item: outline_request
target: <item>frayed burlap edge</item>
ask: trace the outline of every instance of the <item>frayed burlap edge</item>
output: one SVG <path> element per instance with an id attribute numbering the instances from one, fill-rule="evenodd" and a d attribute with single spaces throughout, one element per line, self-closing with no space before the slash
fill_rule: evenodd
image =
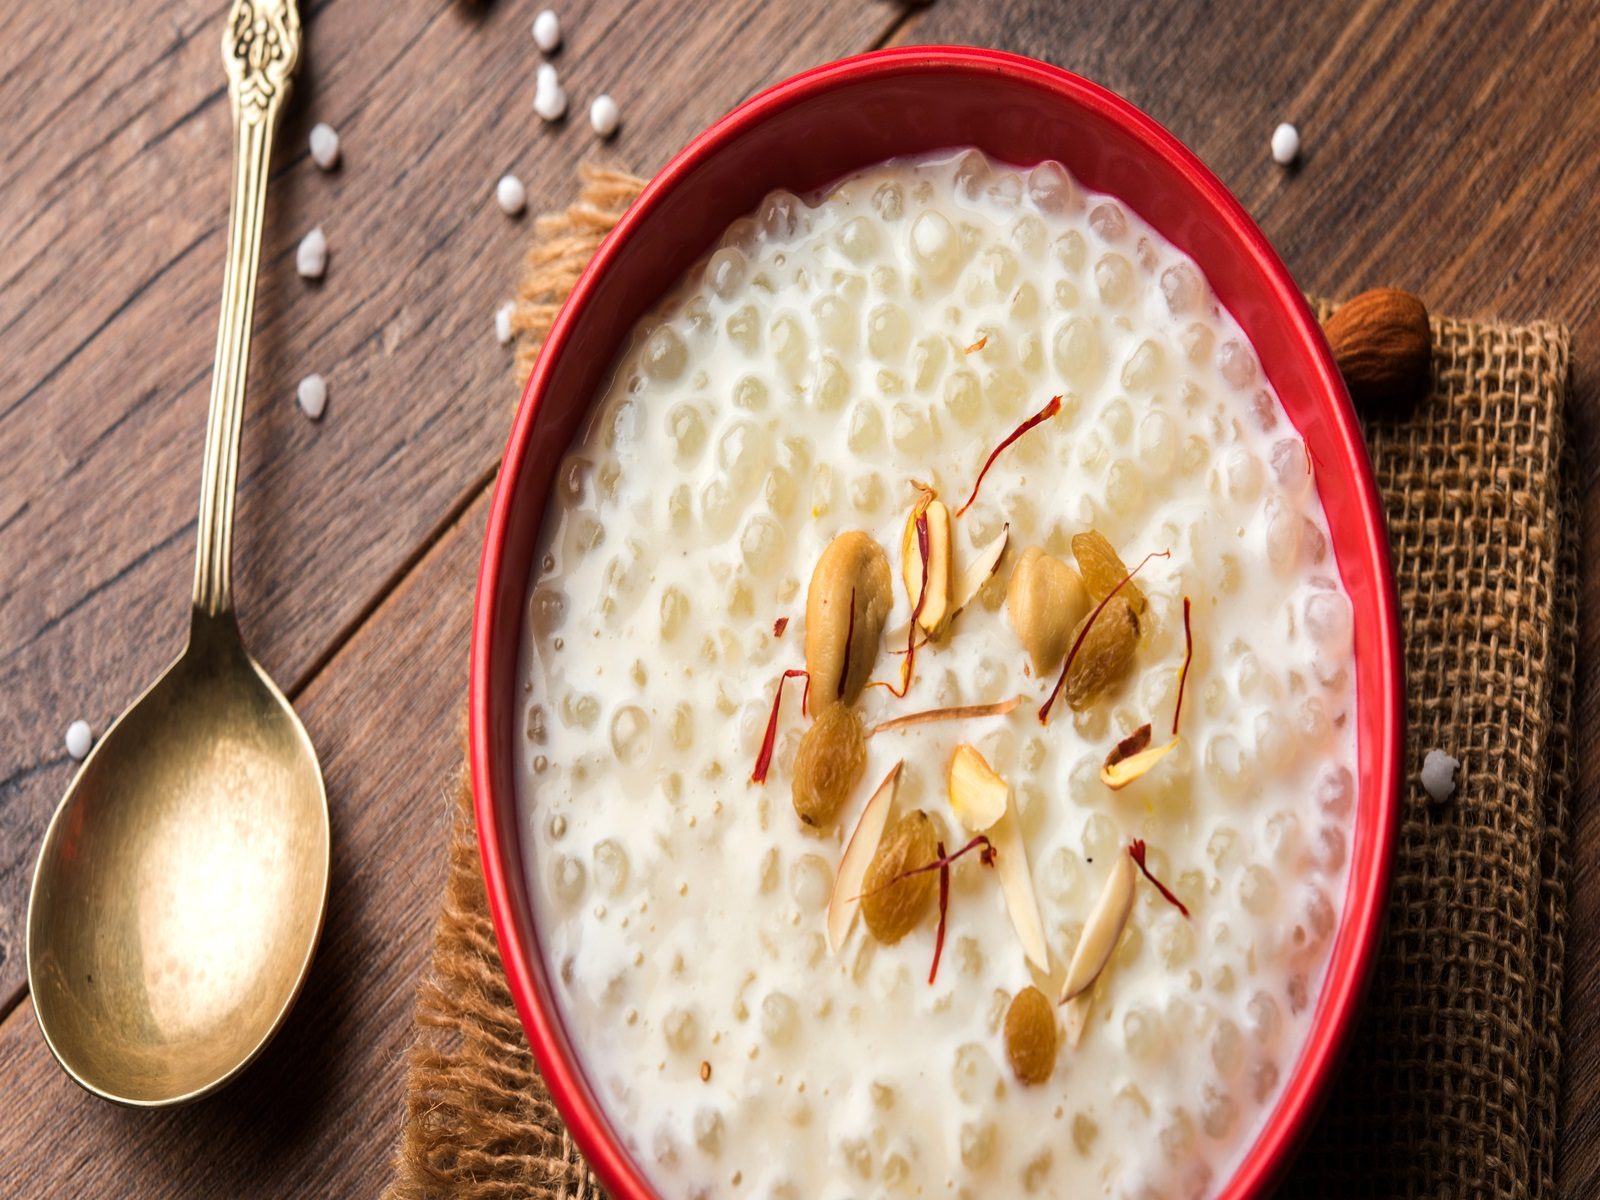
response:
<path id="1" fill-rule="evenodd" d="M 1295 1196 L 1552 1196 L 1558 1089 L 1576 618 L 1577 513 L 1564 409 L 1569 357 L 1567 332 L 1555 325 L 1510 326 L 1435 319 L 1434 393 L 1415 412 L 1365 425 L 1388 511 L 1408 659 L 1407 782 L 1394 896 L 1372 993 L 1338 1084 L 1284 1191 Z M 420 987 L 407 1086 L 407 1119 L 390 1194 L 398 1200 L 456 1196 L 470 1200 L 602 1200 L 602 1192 L 569 1138 L 531 1059 L 504 977 L 486 905 L 468 785 L 455 786 L 449 877 L 430 973 Z M 585 166 L 577 203 L 539 221 L 513 317 L 519 384 L 526 376 L 556 310 L 597 246 L 643 185 L 631 176 Z M 1443 809 L 1427 805 L 1416 778 L 1422 753 L 1436 744 L 1464 758 L 1460 795 Z"/>

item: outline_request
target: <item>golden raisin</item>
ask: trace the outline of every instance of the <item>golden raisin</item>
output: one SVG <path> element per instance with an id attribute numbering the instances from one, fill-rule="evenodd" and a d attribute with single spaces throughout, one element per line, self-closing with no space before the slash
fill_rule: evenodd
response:
<path id="1" fill-rule="evenodd" d="M 800 741 L 793 768 L 792 797 L 796 813 L 807 825 L 821 827 L 831 823 L 845 801 L 862 778 L 867 760 L 864 730 L 859 718 L 850 706 L 827 699 Z"/>
<path id="2" fill-rule="evenodd" d="M 1096 698 L 1122 682 L 1128 674 L 1133 661 L 1139 630 L 1138 621 L 1129 601 L 1120 592 L 1096 615 L 1093 611 L 1083 620 L 1093 622 L 1078 649 L 1067 676 L 1065 690 L 1070 708 L 1080 711 Z M 1073 637 L 1075 643 L 1083 625 L 1081 621 Z"/>
<path id="3" fill-rule="evenodd" d="M 863 881 L 861 911 L 870 932 L 881 942 L 891 945 L 904 937 L 925 915 L 935 898 L 938 872 L 934 871 L 905 874 L 937 860 L 937 834 L 929 815 L 921 810 L 913 810 L 902 817 L 885 833 Z"/>
<path id="4" fill-rule="evenodd" d="M 1007 1055 L 1016 1077 L 1024 1086 L 1046 1083 L 1053 1072 L 1059 1040 L 1054 1008 L 1038 988 L 1030 986 L 1018 992 L 1011 1002 L 1005 1017 L 1004 1032 Z"/>
<path id="5" fill-rule="evenodd" d="M 1114 590 L 1129 574 L 1128 568 L 1106 538 L 1097 531 L 1092 530 L 1073 536 L 1071 543 L 1084 584 L 1094 602 L 1098 603 Z M 1142 615 L 1148 602 L 1136 583 L 1130 580 L 1117 591 L 1118 596 L 1127 598 L 1135 615 Z"/>

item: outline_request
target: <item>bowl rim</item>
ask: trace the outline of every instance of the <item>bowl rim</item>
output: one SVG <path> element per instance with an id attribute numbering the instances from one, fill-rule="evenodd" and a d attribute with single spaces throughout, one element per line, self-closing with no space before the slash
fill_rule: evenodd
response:
<path id="1" fill-rule="evenodd" d="M 1360 700 L 1378 707 L 1369 726 L 1379 734 L 1371 749 L 1380 793 L 1371 799 L 1374 852 L 1362 878 L 1351 861 L 1338 939 L 1350 938 L 1344 959 L 1331 955 L 1317 1002 L 1320 1011 L 1299 1051 L 1292 1076 L 1220 1195 L 1236 1197 L 1259 1195 L 1284 1173 L 1326 1095 L 1351 1033 L 1375 964 L 1389 892 L 1398 827 L 1404 739 L 1404 668 L 1397 602 L 1382 502 L 1368 454 L 1341 376 L 1308 301 L 1263 233 L 1225 185 L 1175 136 L 1120 95 L 1062 68 L 1009 52 L 965 46 L 914 46 L 867 52 L 806 70 L 755 94 L 695 137 L 660 170 L 603 240 L 558 312 L 521 396 L 492 497 L 473 613 L 469 689 L 469 761 L 480 856 L 492 920 L 511 995 L 546 1085 L 582 1153 L 609 1193 L 621 1200 L 656 1200 L 657 1194 L 591 1092 L 575 1053 L 568 1052 L 559 1014 L 540 1005 L 532 964 L 538 948 L 521 936 L 506 872 L 522 869 L 516 832 L 501 830 L 494 791 L 491 668 L 508 533 L 541 396 L 553 367 L 620 249 L 678 184 L 747 129 L 827 90 L 868 79 L 934 70 L 999 74 L 1038 87 L 1117 125 L 1187 179 L 1265 281 L 1263 299 L 1280 308 L 1292 326 L 1292 339 L 1326 396 L 1331 439 L 1340 444 L 1340 467 L 1352 470 L 1357 505 L 1345 520 L 1360 520 L 1361 552 L 1341 561 L 1370 575 L 1381 620 L 1361 633 L 1375 639 L 1381 688 Z"/>

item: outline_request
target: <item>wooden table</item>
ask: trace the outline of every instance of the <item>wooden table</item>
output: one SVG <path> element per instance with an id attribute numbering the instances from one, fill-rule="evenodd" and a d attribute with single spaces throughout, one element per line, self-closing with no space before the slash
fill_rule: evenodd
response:
<path id="1" fill-rule="evenodd" d="M 383 1187 L 400 1122 L 410 1008 L 443 878 L 447 781 L 456 763 L 472 589 L 489 491 L 519 387 L 491 314 L 513 286 L 532 222 L 505 218 L 491 199 L 494 179 L 512 169 L 528 184 L 532 212 L 569 199 L 577 161 L 589 155 L 648 175 L 697 130 L 757 88 L 813 63 L 894 42 L 976 42 L 1034 54 L 1100 80 L 1152 113 L 1209 162 L 1261 223 L 1305 288 L 1332 295 L 1389 282 L 1421 291 L 1441 312 L 1563 319 L 1573 328 L 1585 563 L 1595 564 L 1599 316 L 1600 18 L 1580 5 L 1339 3 L 975 0 L 908 8 L 881 0 L 593 0 L 560 4 L 568 36 L 558 59 L 577 119 L 551 130 L 532 117 L 534 2 L 303 0 L 308 49 L 273 174 L 241 474 L 236 583 L 248 643 L 294 699 L 323 758 L 333 816 L 333 889 L 321 953 L 289 1026 L 243 1079 L 213 1099 L 173 1113 L 130 1113 L 87 1098 L 51 1062 L 25 996 L 25 897 L 42 830 L 71 773 L 62 733 L 80 715 L 101 730 L 180 647 L 190 575 L 197 477 L 223 252 L 229 152 L 227 103 L 218 51 L 225 0 L 0 5 L 0 449 L 0 1130 L 0 1196 L 372 1195 Z M 1595 1195 L 1600 1179 L 1600 810 L 1577 802 L 1567 988 L 1567 1081 L 1559 1166 L 1565 1195 Z M 1596 689 L 1588 672 L 1579 680 L 1580 798 L 1595 794 Z M 292 269 L 297 239 L 320 223 L 332 248 L 327 279 L 309 287 Z M 310 164 L 306 132 L 320 118 L 339 128 L 345 162 L 330 176 Z M 601 147 L 581 116 L 602 88 L 622 104 L 622 134 Z M 291 403 L 296 380 L 312 370 L 329 379 L 328 416 L 313 425 Z M 1290 173 L 1271 163 L 1266 142 L 1282 118 L 1301 126 L 1304 162 Z M 1597 648 L 1593 622 L 1584 622 L 1583 661 Z M 1600 575 L 1586 564 L 1582 593 L 1594 595 Z"/>

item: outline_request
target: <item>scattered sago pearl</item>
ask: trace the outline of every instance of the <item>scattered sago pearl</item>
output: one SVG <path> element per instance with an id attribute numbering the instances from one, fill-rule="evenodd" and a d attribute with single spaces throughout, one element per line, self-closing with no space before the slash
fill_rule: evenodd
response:
<path id="1" fill-rule="evenodd" d="M 516 176 L 508 174 L 501 177 L 496 186 L 496 199 L 499 206 L 507 215 L 517 216 L 525 209 L 527 200 L 526 189 L 522 183 Z"/>
<path id="2" fill-rule="evenodd" d="M 499 344 L 506 345 L 511 342 L 513 335 L 511 319 L 515 304 L 511 302 L 506 302 L 497 309 L 494 315 L 494 323 L 496 338 Z"/>
<path id="3" fill-rule="evenodd" d="M 1459 760 L 1439 749 L 1431 749 L 1426 754 L 1421 772 L 1421 781 L 1430 798 L 1437 803 L 1450 798 L 1456 789 L 1455 773 L 1460 766 Z"/>
<path id="4" fill-rule="evenodd" d="M 1295 126 L 1288 123 L 1280 123 L 1273 132 L 1271 140 L 1271 153 L 1277 163 L 1287 165 L 1293 162 L 1299 154 L 1300 138 Z"/>
<path id="5" fill-rule="evenodd" d="M 65 737 L 65 743 L 68 754 L 75 760 L 80 761 L 87 756 L 93 744 L 93 733 L 88 723 L 82 720 L 75 720 L 68 726 Z"/>
<path id="6" fill-rule="evenodd" d="M 532 27 L 532 36 L 539 49 L 545 53 L 551 53 L 560 46 L 562 37 L 559 19 L 554 10 L 544 9 L 535 17 Z"/>
<path id="7" fill-rule="evenodd" d="M 316 227 L 299 242 L 296 254 L 296 271 L 302 278 L 319 279 L 324 275 L 327 261 L 327 242 L 321 227 Z"/>
<path id="8" fill-rule="evenodd" d="M 317 166 L 324 171 L 331 171 L 339 162 L 339 138 L 337 132 L 328 124 L 319 122 L 310 130 L 309 143 L 310 154 Z"/>
<path id="9" fill-rule="evenodd" d="M 619 126 L 620 112 L 617 103 L 607 94 L 602 94 L 593 101 L 590 108 L 590 123 L 595 133 L 602 138 L 607 138 L 613 135 Z"/>
<path id="10" fill-rule="evenodd" d="M 320 374 L 314 373 L 303 378 L 297 386 L 296 397 L 297 403 L 306 416 L 313 420 L 320 420 L 326 408 L 327 391 L 326 382 Z"/>
<path id="11" fill-rule="evenodd" d="M 535 96 L 533 106 L 537 115 L 547 122 L 554 122 L 559 120 L 566 114 L 567 98 L 554 67 L 547 63 L 541 65 L 538 71 Z"/>

